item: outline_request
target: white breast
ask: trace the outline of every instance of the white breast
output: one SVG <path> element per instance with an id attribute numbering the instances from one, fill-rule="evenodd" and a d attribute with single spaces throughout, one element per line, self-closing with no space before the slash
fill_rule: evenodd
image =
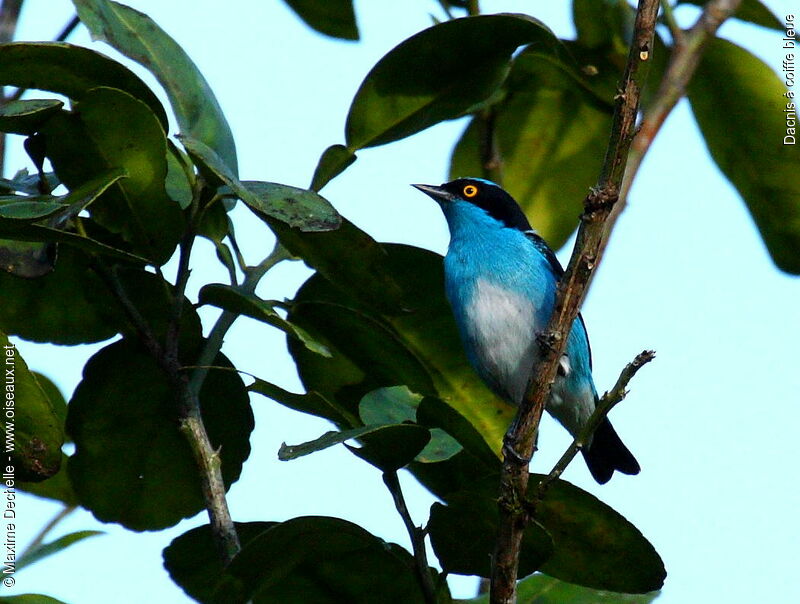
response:
<path id="1" fill-rule="evenodd" d="M 484 279 L 477 279 L 471 303 L 467 311 L 469 339 L 474 347 L 475 356 L 480 360 L 487 378 L 513 402 L 519 405 L 524 394 L 533 364 L 536 351 L 534 312 L 533 304 L 525 297 L 507 290 Z"/>

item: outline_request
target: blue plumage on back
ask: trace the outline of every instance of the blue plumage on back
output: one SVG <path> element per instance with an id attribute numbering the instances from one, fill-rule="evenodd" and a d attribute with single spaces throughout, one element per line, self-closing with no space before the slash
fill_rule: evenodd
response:
<path id="1" fill-rule="evenodd" d="M 509 403 L 519 406 L 534 368 L 539 361 L 540 351 L 536 336 L 544 330 L 553 310 L 557 282 L 564 273 L 554 254 L 532 230 L 523 212 L 512 198 L 494 183 L 480 179 L 460 179 L 438 187 L 414 185 L 440 203 L 448 223 L 452 239 L 444 262 L 446 295 L 450 302 L 468 359 L 478 374 L 493 391 Z M 595 408 L 597 396 L 591 373 L 591 359 L 588 338 L 581 318 L 574 323 L 546 409 L 573 435 L 577 434 Z M 592 444 L 583 452 L 595 480 L 604 484 L 616 469 L 628 473 L 638 473 L 639 466 L 606 420 L 595 433 Z"/>

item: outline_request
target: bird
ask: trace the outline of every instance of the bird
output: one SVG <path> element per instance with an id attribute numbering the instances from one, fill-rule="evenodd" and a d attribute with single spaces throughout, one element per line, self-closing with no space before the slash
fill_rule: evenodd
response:
<path id="1" fill-rule="evenodd" d="M 450 231 L 450 241 L 444 261 L 444 286 L 467 358 L 479 377 L 497 396 L 514 406 L 520 406 L 541 354 L 537 336 L 545 330 L 553 311 L 557 285 L 564 271 L 553 251 L 541 236 L 534 231 L 522 209 L 509 193 L 493 182 L 479 178 L 460 178 L 439 186 L 416 184 L 412 186 L 431 197 L 442 209 Z M 599 402 L 592 375 L 592 361 L 587 331 L 582 316 L 578 315 L 572 327 L 545 409 L 574 437 L 581 431 Z M 639 464 L 617 434 L 608 418 L 604 418 L 582 452 L 591 475 L 600 485 L 609 482 L 615 470 L 631 476 L 640 472 Z"/>

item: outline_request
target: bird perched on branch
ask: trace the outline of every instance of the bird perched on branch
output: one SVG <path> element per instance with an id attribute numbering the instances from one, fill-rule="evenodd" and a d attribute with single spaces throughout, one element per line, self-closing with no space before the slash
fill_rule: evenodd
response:
<path id="1" fill-rule="evenodd" d="M 451 238 L 444 264 L 445 287 L 468 359 L 478 374 L 494 393 L 517 407 L 522 401 L 533 372 L 541 356 L 537 335 L 545 329 L 553 311 L 557 285 L 564 272 L 554 253 L 533 229 L 516 201 L 495 183 L 482 179 L 462 178 L 440 186 L 412 185 L 438 202 L 448 222 Z M 577 435 L 594 411 L 598 398 L 591 372 L 591 353 L 583 319 L 579 315 L 573 325 L 546 408 L 573 436 Z M 639 464 L 617 435 L 607 417 L 596 430 L 590 443 L 582 451 L 590 472 L 598 483 L 607 483 L 615 470 L 628 474 L 638 474 Z"/>

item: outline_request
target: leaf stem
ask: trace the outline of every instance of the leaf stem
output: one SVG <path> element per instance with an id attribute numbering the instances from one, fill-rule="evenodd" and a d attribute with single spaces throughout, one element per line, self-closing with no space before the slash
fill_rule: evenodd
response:
<path id="1" fill-rule="evenodd" d="M 533 452 L 536 432 L 570 331 L 586 293 L 590 278 L 601 257 L 600 243 L 604 233 L 604 225 L 618 196 L 634 132 L 639 102 L 642 76 L 640 69 L 651 60 L 659 0 L 639 0 L 632 41 L 623 78 L 617 95 L 610 139 L 597 187 L 587 196 L 574 250 L 564 276 L 559 282 L 553 314 L 540 339 L 542 357 L 516 416 L 506 434 L 499 506 L 500 520 L 492 567 L 490 603 L 495 604 L 513 604 L 516 600 L 516 583 L 522 536 L 528 520 L 527 510 L 514 503 L 522 500 L 527 491 L 529 475 L 527 463 L 520 463 L 520 459 L 529 459 Z"/>
<path id="2" fill-rule="evenodd" d="M 415 525 L 407 508 L 396 471 L 392 471 L 383 473 L 383 480 L 392 495 L 396 509 L 402 518 L 412 544 L 418 580 L 422 589 L 426 604 L 436 604 L 436 589 L 429 568 L 425 546 L 425 533 L 423 529 Z"/>

